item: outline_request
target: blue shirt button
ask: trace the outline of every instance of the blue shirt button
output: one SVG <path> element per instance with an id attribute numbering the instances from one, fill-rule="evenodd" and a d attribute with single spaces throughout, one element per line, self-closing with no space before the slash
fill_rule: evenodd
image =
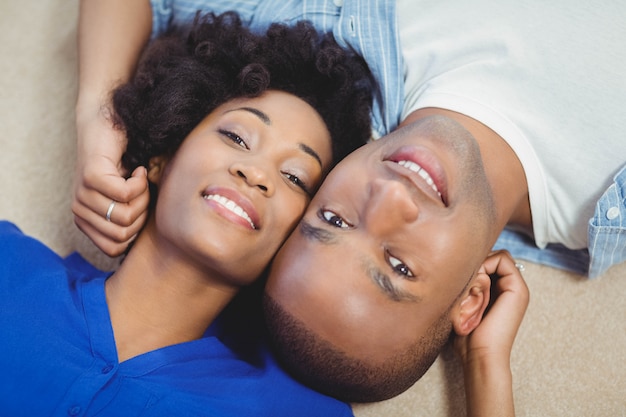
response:
<path id="1" fill-rule="evenodd" d="M 105 374 L 109 373 L 113 368 L 113 365 L 107 364 L 109 365 L 104 366 L 101 370 L 102 373 Z"/>
<path id="2" fill-rule="evenodd" d="M 74 406 L 68 409 L 68 415 L 70 416 L 74 416 L 78 415 L 81 411 L 81 407 L 79 406 Z"/>
<path id="3" fill-rule="evenodd" d="M 607 210 L 606 215 L 607 219 L 612 220 L 616 218 L 620 215 L 620 211 L 618 207 L 612 207 Z"/>

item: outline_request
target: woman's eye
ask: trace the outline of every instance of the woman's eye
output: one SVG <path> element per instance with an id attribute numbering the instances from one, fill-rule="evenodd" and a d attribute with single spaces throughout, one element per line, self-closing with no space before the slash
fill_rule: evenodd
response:
<path id="1" fill-rule="evenodd" d="M 285 172 L 286 173 L 283 173 L 287 179 L 289 181 L 294 184 L 300 188 L 308 195 L 310 195 L 310 193 L 307 184 L 298 177 L 296 175 Z"/>
<path id="2" fill-rule="evenodd" d="M 245 141 L 245 140 L 235 133 L 227 130 L 219 129 L 219 133 L 225 136 L 230 140 L 236 144 L 246 149 L 250 149 Z"/>
<path id="3" fill-rule="evenodd" d="M 388 260 L 390 264 L 394 270 L 396 272 L 407 277 L 414 277 L 414 275 L 407 265 L 405 264 L 399 259 L 388 254 Z"/>
<path id="4" fill-rule="evenodd" d="M 351 226 L 339 216 L 333 212 L 328 210 L 323 210 L 321 214 L 323 218 L 327 223 L 339 228 L 347 228 Z"/>

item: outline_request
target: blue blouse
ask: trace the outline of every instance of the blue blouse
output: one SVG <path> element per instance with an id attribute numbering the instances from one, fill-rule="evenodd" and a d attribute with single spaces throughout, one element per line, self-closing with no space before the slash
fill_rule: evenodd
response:
<path id="1" fill-rule="evenodd" d="M 247 348 L 255 353 L 254 357 L 243 357 L 220 340 L 218 326 L 213 326 L 204 338 L 155 350 L 119 363 L 103 286 L 108 274 L 97 270 L 76 254 L 63 260 L 40 242 L 24 235 L 12 223 L 0 222 L 0 370 L 0 415 L 11 416 L 187 416 L 353 416 L 349 405 L 320 394 L 297 383 L 282 370 L 262 342 Z"/>

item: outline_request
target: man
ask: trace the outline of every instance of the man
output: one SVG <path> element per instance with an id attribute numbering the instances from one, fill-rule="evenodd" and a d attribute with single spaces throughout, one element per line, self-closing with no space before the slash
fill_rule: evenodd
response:
<path id="1" fill-rule="evenodd" d="M 515 239 L 536 243 L 536 260 L 573 270 L 568 259 L 581 255 L 592 263 L 582 266 L 593 277 L 626 258 L 625 231 L 626 143 L 622 132 L 626 129 L 626 82 L 617 69 L 626 64 L 626 49 L 617 43 L 618 34 L 626 34 L 617 16 L 624 16 L 625 6 L 571 8 L 564 4 L 536 5 L 449 2 L 410 4 L 397 2 L 402 55 L 406 61 L 404 118 L 400 129 L 354 152 L 333 170 L 310 205 L 302 221 L 275 259 L 266 290 L 266 310 L 280 357 L 306 383 L 359 397 L 387 398 L 408 388 L 430 365 L 451 332 L 464 336 L 479 323 L 489 296 L 489 280 L 479 271 L 504 228 L 520 232 Z M 585 35 L 576 31 L 584 23 Z"/>

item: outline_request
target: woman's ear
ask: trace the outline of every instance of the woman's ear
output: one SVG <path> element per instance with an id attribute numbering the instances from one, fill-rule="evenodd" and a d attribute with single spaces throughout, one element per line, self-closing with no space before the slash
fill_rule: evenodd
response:
<path id="1" fill-rule="evenodd" d="M 452 318 L 453 327 L 456 334 L 460 336 L 466 336 L 471 332 L 479 325 L 486 310 L 489 304 L 490 296 L 491 280 L 485 269 L 484 265 L 481 265 L 475 277 L 472 279 L 454 308 Z"/>
<path id="2" fill-rule="evenodd" d="M 164 156 L 157 156 L 153 157 L 149 160 L 149 164 L 147 172 L 147 177 L 150 182 L 158 185 L 160 181 L 163 172 L 169 160 L 169 159 Z"/>

